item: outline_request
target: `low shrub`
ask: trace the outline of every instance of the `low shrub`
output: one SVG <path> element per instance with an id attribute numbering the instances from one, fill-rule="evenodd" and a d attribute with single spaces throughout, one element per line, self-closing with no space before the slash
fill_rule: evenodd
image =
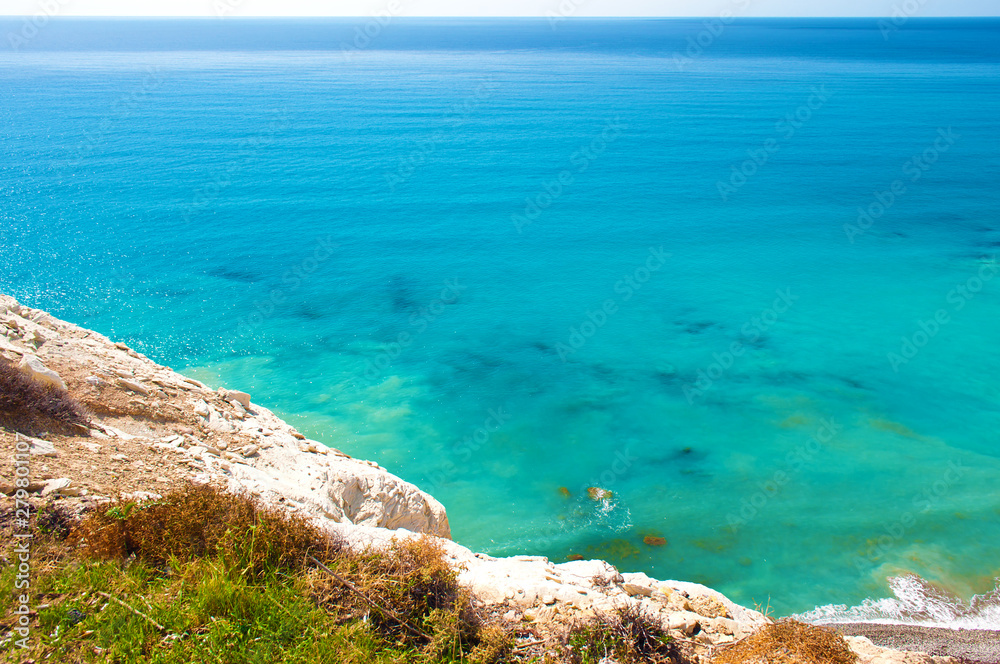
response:
<path id="1" fill-rule="evenodd" d="M 784 619 L 767 626 L 755 634 L 721 651 L 713 660 L 713 664 L 770 664 L 774 662 L 785 664 L 855 664 L 857 656 L 849 647 L 846 641 L 832 629 L 810 625 L 790 619 Z"/>
<path id="2" fill-rule="evenodd" d="M 171 559 L 190 560 L 203 557 L 220 557 L 228 569 L 257 577 L 276 569 L 300 569 L 309 564 L 309 555 L 328 560 L 337 556 L 344 547 L 341 543 L 303 518 L 265 508 L 252 498 L 227 493 L 211 487 L 191 485 L 167 495 L 160 500 L 143 502 L 117 501 L 91 514 L 73 533 L 81 543 L 85 555 L 104 559 L 134 557 L 156 564 L 164 564 Z"/>
<path id="3" fill-rule="evenodd" d="M 686 660 L 679 648 L 670 638 L 659 620 L 648 616 L 639 607 L 627 606 L 608 616 L 599 616 L 595 621 L 572 628 L 563 638 L 569 664 L 597 664 L 606 658 L 611 658 L 623 664 L 680 664 Z"/>
<path id="4" fill-rule="evenodd" d="M 62 641 L 39 641 L 32 655 L 53 656 L 55 661 L 90 661 L 81 654 L 102 647 L 109 661 L 142 662 L 222 661 L 226 664 L 248 661 L 326 662 L 368 664 L 504 664 L 517 661 L 514 632 L 482 617 L 437 540 L 426 537 L 397 541 L 385 549 L 358 553 L 304 519 L 267 509 L 251 498 L 193 485 L 150 502 L 118 501 L 99 507 L 78 521 L 56 509 L 39 518 L 39 537 L 52 542 L 52 562 L 37 579 L 38 590 L 52 599 L 39 617 L 39 633 L 53 633 L 57 626 L 67 634 Z M 13 582 L 11 574 L 1 574 L 0 590 Z M 71 526 L 69 539 L 62 542 L 66 526 Z M 0 611 L 0 627 L 7 620 Z"/>
<path id="5" fill-rule="evenodd" d="M 318 603 L 346 621 L 360 619 L 368 620 L 384 638 L 422 647 L 430 654 L 442 655 L 459 647 L 478 643 L 482 621 L 474 607 L 469 593 L 459 585 L 457 572 L 449 565 L 439 544 L 429 537 L 394 541 L 386 550 L 344 555 L 337 562 L 337 578 L 323 570 L 317 570 L 309 576 L 309 592 Z"/>
<path id="6" fill-rule="evenodd" d="M 468 592 L 459 585 L 457 571 L 450 566 L 439 543 L 427 537 L 394 542 L 385 550 L 354 553 L 339 541 L 302 518 L 267 509 L 249 497 L 230 494 L 211 487 L 192 485 L 151 502 L 116 501 L 90 514 L 71 533 L 84 558 L 115 560 L 135 559 L 157 568 L 206 559 L 219 561 L 213 612 L 231 613 L 229 592 L 248 582 L 271 579 L 282 570 L 292 573 L 307 597 L 340 625 L 366 624 L 378 638 L 405 648 L 417 649 L 426 662 L 465 660 L 471 664 L 498 664 L 506 661 L 513 647 L 513 637 L 498 628 L 485 626 Z"/>
<path id="7" fill-rule="evenodd" d="M 86 425 L 88 418 L 85 410 L 67 391 L 54 386 L 46 386 L 37 382 L 4 357 L 0 356 L 0 426 L 27 432 L 34 432 L 50 428 L 70 428 L 76 425 Z"/>
<path id="8" fill-rule="evenodd" d="M 35 526 L 39 533 L 49 536 L 53 540 L 61 542 L 67 539 L 78 520 L 75 514 L 68 509 L 55 503 L 47 503 L 38 509 L 35 518 Z"/>

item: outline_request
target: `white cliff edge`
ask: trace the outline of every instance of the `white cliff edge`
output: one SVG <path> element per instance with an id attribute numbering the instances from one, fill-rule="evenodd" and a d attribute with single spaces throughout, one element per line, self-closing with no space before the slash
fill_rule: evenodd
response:
<path id="1" fill-rule="evenodd" d="M 428 535 L 438 537 L 461 580 L 483 604 L 504 607 L 511 619 L 569 622 L 625 606 L 635 606 L 660 619 L 673 635 L 710 647 L 734 642 L 754 632 L 771 621 L 759 612 L 735 604 L 721 594 L 700 584 L 656 580 L 644 574 L 625 574 L 601 560 L 554 563 L 543 557 L 523 556 L 496 558 L 474 552 L 451 541 L 446 509 L 435 498 L 370 461 L 359 460 L 305 437 L 243 392 L 209 388 L 101 335 L 55 318 L 45 312 L 20 305 L 13 298 L 0 294 L 0 353 L 39 381 L 112 398 L 174 418 L 173 431 L 130 422 L 124 417 L 94 417 L 91 433 L 98 443 L 78 443 L 93 450 L 105 439 L 145 442 L 163 464 L 182 464 L 197 471 L 192 479 L 257 496 L 263 502 L 308 517 L 360 549 L 386 546 L 394 539 Z M 929 664 L 954 660 L 881 649 L 864 639 L 850 639 L 861 664 Z M 58 495 L 80 495 L 64 477 L 45 490 Z"/>

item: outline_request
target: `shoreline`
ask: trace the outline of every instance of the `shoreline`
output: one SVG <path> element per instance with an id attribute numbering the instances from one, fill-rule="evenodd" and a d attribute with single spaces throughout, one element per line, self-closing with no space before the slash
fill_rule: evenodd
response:
<path id="1" fill-rule="evenodd" d="M 707 654 L 745 639 L 773 622 L 765 615 L 735 603 L 714 589 L 696 583 L 652 578 L 642 573 L 622 573 L 602 559 L 556 563 L 544 557 L 524 555 L 494 558 L 452 542 L 446 512 L 438 500 L 373 463 L 352 457 L 307 438 L 242 391 L 215 389 L 156 363 L 124 345 L 0 294 L 0 356 L 38 382 L 51 381 L 91 412 L 92 420 L 70 433 L 37 432 L 38 439 L 0 428 L 0 446 L 28 445 L 42 472 L 28 492 L 72 505 L 79 511 L 95 508 L 117 497 L 138 500 L 160 497 L 159 493 L 192 481 L 258 497 L 266 505 L 306 517 L 330 532 L 340 534 L 353 549 L 384 548 L 396 539 L 431 535 L 444 548 L 448 563 L 458 571 L 458 580 L 483 604 L 519 623 L 544 630 L 624 609 L 638 610 L 654 617 L 670 635 Z M 957 664 L 954 660 L 892 652 L 871 644 L 884 636 L 876 626 L 831 625 L 845 633 L 868 637 L 848 639 L 861 664 Z M 1000 664 L 1000 633 L 962 630 L 974 664 Z M 937 646 L 925 631 L 903 627 L 890 630 L 890 636 L 923 637 L 912 641 L 918 651 Z M 11 501 L 13 483 L 4 485 L 5 504 Z M 13 477 L 12 464 L 2 470 Z"/>
<path id="2" fill-rule="evenodd" d="M 833 623 L 825 626 L 834 628 L 848 636 L 864 636 L 878 646 L 907 651 L 917 651 L 936 656 L 951 656 L 971 664 L 1000 664 L 1000 630 L 936 627 L 928 627 L 916 625 L 879 623 Z"/>

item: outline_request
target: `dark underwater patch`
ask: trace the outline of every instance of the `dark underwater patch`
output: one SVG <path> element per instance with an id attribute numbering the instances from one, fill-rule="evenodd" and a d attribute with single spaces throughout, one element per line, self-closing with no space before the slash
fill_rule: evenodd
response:
<path id="1" fill-rule="evenodd" d="M 256 283 L 260 276 L 250 271 L 227 268 L 221 266 L 207 270 L 206 275 L 218 278 L 245 283 Z"/>

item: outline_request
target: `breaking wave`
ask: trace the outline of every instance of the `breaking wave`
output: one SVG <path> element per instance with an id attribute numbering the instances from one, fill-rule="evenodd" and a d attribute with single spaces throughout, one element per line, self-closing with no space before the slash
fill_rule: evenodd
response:
<path id="1" fill-rule="evenodd" d="M 1000 630 L 1000 579 L 997 579 L 997 587 L 990 592 L 974 596 L 968 602 L 937 587 L 917 575 L 905 575 L 888 579 L 894 597 L 876 600 L 868 599 L 858 606 L 834 605 L 821 606 L 795 617 L 803 621 L 816 624 L 859 623 L 881 623 L 902 624 L 959 629 L 977 629 Z"/>

